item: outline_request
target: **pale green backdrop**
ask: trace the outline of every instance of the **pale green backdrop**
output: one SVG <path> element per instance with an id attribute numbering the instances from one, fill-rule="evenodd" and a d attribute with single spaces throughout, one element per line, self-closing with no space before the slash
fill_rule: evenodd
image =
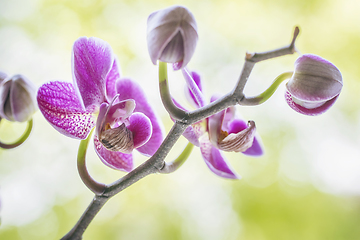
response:
<path id="1" fill-rule="evenodd" d="M 221 179 L 208 170 L 197 148 L 181 169 L 171 175 L 152 175 L 142 180 L 109 201 L 90 225 L 84 236 L 84 240 L 181 240 L 320 240 L 360 240 L 360 13 L 360 1 L 356 0 L 253 0 L 185 1 L 87 0 L 0 0 L 0 70 L 11 74 L 24 74 L 38 86 L 50 80 L 72 81 L 71 68 L 71 46 L 79 36 L 96 36 L 109 42 L 120 61 L 123 76 L 131 77 L 143 86 L 150 101 L 163 121 L 165 132 L 169 131 L 172 123 L 160 101 L 157 83 L 157 67 L 151 64 L 146 45 L 146 19 L 151 12 L 175 4 L 184 5 L 192 11 L 198 23 L 199 42 L 189 68 L 202 74 L 207 98 L 216 93 L 225 94 L 234 86 L 240 73 L 246 51 L 266 51 L 289 44 L 294 26 L 299 26 L 301 31 L 297 44 L 299 52 L 317 54 L 333 62 L 343 73 L 344 88 L 337 102 L 327 113 L 317 117 L 303 116 L 293 111 L 284 101 L 284 83 L 269 101 L 258 107 L 236 107 L 244 118 L 254 120 L 264 143 L 266 154 L 259 158 L 249 158 L 239 154 L 227 154 L 230 163 L 243 178 L 238 181 Z M 73 226 L 92 199 L 93 194 L 84 186 L 77 174 L 76 155 L 79 142 L 59 134 L 46 121 L 38 111 L 34 116 L 34 130 L 26 143 L 15 150 L 0 150 L 0 183 L 1 215 L 0 240 L 44 240 L 59 239 Z M 264 90 L 276 76 L 285 71 L 292 71 L 297 54 L 256 64 L 245 91 L 247 95 L 255 95 Z M 89 170 L 98 181 L 109 183 L 125 175 L 102 165 L 90 145 L 88 161 Z M 0 127 L 0 140 L 11 142 L 18 137 L 26 126 L 2 121 Z M 174 98 L 185 104 L 183 93 L 184 82 L 180 73 L 170 73 L 170 84 Z M 187 142 L 182 138 L 167 159 L 175 158 Z M 137 165 L 147 159 L 135 154 Z"/>

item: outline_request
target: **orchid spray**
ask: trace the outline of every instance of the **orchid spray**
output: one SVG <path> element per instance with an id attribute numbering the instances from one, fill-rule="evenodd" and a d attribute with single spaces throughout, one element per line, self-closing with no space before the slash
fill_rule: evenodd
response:
<path id="1" fill-rule="evenodd" d="M 187 8 L 180 6 L 173 6 L 153 13 L 148 17 L 147 34 L 148 49 L 152 63 L 159 66 L 159 83 L 160 95 L 164 106 L 174 123 L 167 135 L 164 139 L 161 124 L 145 97 L 145 93 L 135 81 L 120 75 L 119 64 L 108 43 L 98 38 L 80 38 L 74 42 L 72 60 L 73 83 L 55 81 L 46 83 L 39 88 L 37 98 L 40 111 L 53 127 L 64 135 L 81 140 L 78 155 L 78 168 L 81 178 L 87 187 L 95 193 L 93 200 L 75 225 L 62 239 L 82 239 L 82 235 L 96 215 L 109 199 L 146 176 L 156 173 L 170 173 L 179 169 L 189 156 L 194 146 L 199 147 L 204 161 L 211 171 L 221 177 L 234 179 L 241 178 L 229 165 L 222 152 L 238 152 L 255 157 L 264 154 L 263 146 L 254 121 L 246 121 L 236 113 L 235 106 L 255 106 L 263 103 L 271 97 L 281 82 L 290 79 L 285 96 L 290 107 L 303 114 L 312 115 L 322 113 L 330 107 L 339 96 L 342 86 L 342 78 L 340 72 L 333 64 L 322 58 L 311 54 L 300 56 L 295 65 L 295 71 L 280 74 L 264 92 L 252 97 L 244 96 L 244 88 L 256 63 L 273 58 L 295 53 L 295 42 L 300 30 L 296 26 L 290 44 L 278 49 L 260 53 L 246 53 L 245 62 L 238 81 L 231 92 L 223 96 L 213 95 L 208 103 L 204 95 L 200 75 L 194 71 L 190 71 L 188 67 L 198 41 L 197 25 L 194 16 Z M 94 141 L 95 149 L 101 161 L 109 167 L 130 173 L 110 184 L 96 182 L 87 171 L 85 162 L 87 146 L 94 128 Z M 167 69 L 169 63 L 174 69 L 183 73 L 187 98 L 196 110 L 190 111 L 181 106 L 170 94 Z M 190 141 L 178 158 L 165 162 L 165 158 L 176 142 L 182 135 Z M 132 153 L 133 149 L 150 158 L 135 169 L 133 165 Z"/>

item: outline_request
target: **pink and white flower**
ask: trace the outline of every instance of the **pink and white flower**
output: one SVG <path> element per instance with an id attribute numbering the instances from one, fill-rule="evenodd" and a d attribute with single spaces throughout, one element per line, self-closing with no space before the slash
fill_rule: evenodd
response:
<path id="1" fill-rule="evenodd" d="M 221 177 L 235 179 L 240 177 L 231 168 L 227 162 L 226 158 L 223 156 L 222 151 L 231 152 L 240 152 L 246 155 L 255 157 L 263 155 L 263 149 L 260 137 L 256 133 L 255 123 L 252 121 L 246 122 L 235 114 L 235 107 L 233 106 L 224 110 L 194 124 L 188 127 L 182 135 L 192 143 L 200 148 L 203 159 L 212 172 Z M 202 93 L 202 88 L 200 76 L 195 72 L 189 72 L 185 67 L 182 71 L 187 83 L 186 94 L 188 100 L 193 106 L 197 108 L 205 106 L 206 101 Z M 179 107 L 185 110 L 187 110 L 182 107 L 174 100 L 175 104 Z M 214 101 L 218 98 L 213 96 L 210 101 Z"/>
<path id="2" fill-rule="evenodd" d="M 58 81 L 51 81 L 41 86 L 38 91 L 37 98 L 39 109 L 50 124 L 58 131 L 67 136 L 78 139 L 86 139 L 92 128 L 96 127 L 96 133 L 94 137 L 95 150 L 103 163 L 114 169 L 126 171 L 131 171 L 133 167 L 132 149 L 136 149 L 145 156 L 152 156 L 162 143 L 163 137 L 162 129 L 156 116 L 139 85 L 130 79 L 121 77 L 118 63 L 109 44 L 102 40 L 94 37 L 81 37 L 74 42 L 72 54 L 72 63 L 73 83 Z"/>

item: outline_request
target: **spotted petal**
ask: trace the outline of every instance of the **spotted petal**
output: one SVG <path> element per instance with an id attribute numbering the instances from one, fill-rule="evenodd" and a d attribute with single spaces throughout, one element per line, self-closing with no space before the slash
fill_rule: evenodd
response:
<path id="1" fill-rule="evenodd" d="M 66 82 L 55 81 L 44 84 L 38 89 L 37 99 L 39 108 L 47 121 L 59 132 L 67 136 L 78 139 L 85 139 L 89 133 L 91 129 L 95 126 L 96 118 L 93 114 L 95 110 L 92 106 L 84 110 L 72 84 Z"/>
<path id="2" fill-rule="evenodd" d="M 94 136 L 94 144 L 96 152 L 99 157 L 104 164 L 116 170 L 119 170 L 128 172 L 132 170 L 133 168 L 133 159 L 132 154 L 126 154 L 124 153 L 107 150 L 100 142 L 97 137 L 98 136 Z"/>
<path id="3" fill-rule="evenodd" d="M 72 67 L 74 84 L 76 91 L 82 99 L 82 103 L 85 108 L 93 104 L 99 105 L 106 100 L 106 78 L 113 65 L 114 57 L 110 45 L 106 42 L 100 39 L 93 37 L 88 38 L 82 37 L 75 41 L 73 48 L 72 61 Z"/>
<path id="4" fill-rule="evenodd" d="M 233 179 L 238 179 L 240 178 L 230 167 L 227 163 L 225 158 L 222 155 L 220 151 L 211 144 L 207 137 L 202 137 L 201 142 L 200 148 L 202 156 L 210 170 L 216 174 L 221 177 Z"/>
<path id="5" fill-rule="evenodd" d="M 159 121 L 153 110 L 147 100 L 143 91 L 139 85 L 130 79 L 122 78 L 116 82 L 116 88 L 119 95 L 119 100 L 133 99 L 136 103 L 136 106 L 134 112 L 139 112 L 144 114 L 150 119 L 152 127 L 152 133 L 151 137 L 148 142 L 139 148 L 136 149 L 141 153 L 147 156 L 152 156 L 160 146 L 163 140 L 163 136 L 162 129 L 159 123 Z"/>

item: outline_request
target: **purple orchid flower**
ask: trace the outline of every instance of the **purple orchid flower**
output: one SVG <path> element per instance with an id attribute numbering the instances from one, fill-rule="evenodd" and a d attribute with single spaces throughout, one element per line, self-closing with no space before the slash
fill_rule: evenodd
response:
<path id="1" fill-rule="evenodd" d="M 148 156 L 153 155 L 163 141 L 162 129 L 154 112 L 147 101 L 144 93 L 138 84 L 131 80 L 120 77 L 119 65 L 109 44 L 101 39 L 81 37 L 74 42 L 72 54 L 72 62 L 73 84 L 67 82 L 57 81 L 48 82 L 39 88 L 37 98 L 39 109 L 50 124 L 58 131 L 67 136 L 78 139 L 85 139 L 93 127 L 96 127 L 94 142 L 96 152 L 104 164 L 114 169 L 125 171 L 131 171 L 133 167 L 132 149 L 136 149 L 142 154 Z"/>
<path id="2" fill-rule="evenodd" d="M 235 107 L 230 107 L 222 111 L 196 123 L 188 127 L 183 134 L 183 136 L 196 146 L 200 147 L 202 156 L 210 170 L 219 176 L 226 178 L 236 179 L 240 177 L 231 169 L 221 151 L 236 152 L 241 152 L 246 155 L 255 157 L 263 155 L 263 149 L 261 139 L 256 133 L 255 123 L 252 121 L 247 122 L 235 115 Z M 197 108 L 205 106 L 206 102 L 202 93 L 202 86 L 200 76 L 195 72 L 189 72 L 185 67 L 182 71 L 188 86 L 185 91 L 187 98 L 192 105 Z M 184 110 L 187 110 L 182 107 L 174 100 L 174 103 Z M 212 96 L 211 102 L 216 100 L 217 96 Z"/>

